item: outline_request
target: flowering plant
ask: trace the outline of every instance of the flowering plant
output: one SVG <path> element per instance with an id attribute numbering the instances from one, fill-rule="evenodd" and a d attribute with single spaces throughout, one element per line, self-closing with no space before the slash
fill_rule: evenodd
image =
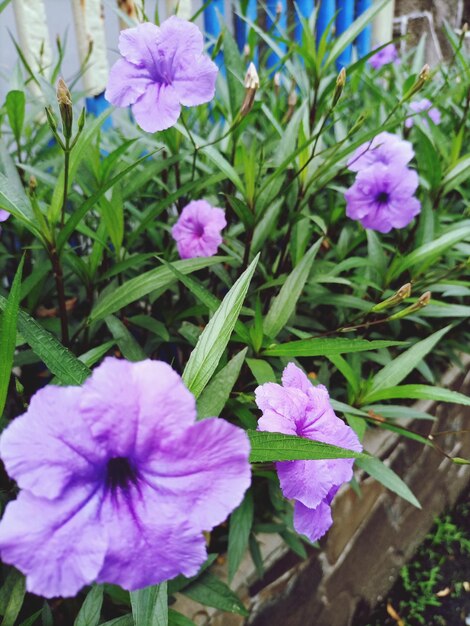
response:
<path id="1" fill-rule="evenodd" d="M 113 106 L 96 118 L 79 111 L 79 97 L 61 80 L 55 103 L 44 86 L 44 102 L 30 93 L 26 66 L 24 85 L 8 92 L 3 108 L 0 160 L 0 269 L 3 277 L 0 296 L 0 399 L 4 513 L 0 523 L 0 556 L 5 566 L 4 589 L 14 590 L 9 623 L 30 624 L 41 614 L 44 623 L 145 624 L 147 614 L 163 625 L 193 623 L 169 604 L 178 592 L 209 606 L 247 616 L 246 605 L 210 568 L 215 560 L 225 562 L 231 584 L 247 551 L 263 577 L 260 530 L 275 533 L 302 558 L 338 519 L 331 513 L 335 496 L 353 476 L 354 466 L 372 475 L 416 507 L 419 503 L 402 478 L 368 453 L 367 430 L 381 427 L 424 441 L 413 429 L 396 425 L 414 399 L 429 398 L 465 405 L 469 399 L 437 385 L 436 376 L 468 346 L 466 271 L 470 230 L 468 215 L 468 66 L 460 41 L 450 37 L 456 53 L 449 65 L 428 70 L 417 50 L 380 68 L 364 59 L 337 74 L 336 60 L 361 27 L 317 47 L 308 22 L 304 23 L 302 42 L 292 43 L 273 69 L 264 62 L 280 50 L 273 34 L 250 32 L 247 63 L 228 28 L 213 51 L 204 48 L 203 35 L 193 23 L 172 17 L 158 25 L 146 22 L 120 33 L 120 58 L 111 70 L 105 96 Z M 219 43 L 224 68 L 220 72 L 211 56 L 219 58 Z M 39 602 L 37 596 L 69 599 Z M 113 127 L 100 130 L 110 116 Z"/>

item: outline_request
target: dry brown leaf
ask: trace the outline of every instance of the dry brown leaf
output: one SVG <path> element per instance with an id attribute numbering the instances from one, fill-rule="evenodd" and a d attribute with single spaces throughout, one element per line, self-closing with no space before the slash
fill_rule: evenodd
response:
<path id="1" fill-rule="evenodd" d="M 397 626 L 406 626 L 404 621 L 401 618 L 390 602 L 387 602 L 387 606 L 386 609 L 391 618 L 397 622 Z"/>
<path id="2" fill-rule="evenodd" d="M 445 597 L 451 594 L 451 589 L 448 587 L 445 588 L 437 592 L 436 595 L 438 597 Z"/>

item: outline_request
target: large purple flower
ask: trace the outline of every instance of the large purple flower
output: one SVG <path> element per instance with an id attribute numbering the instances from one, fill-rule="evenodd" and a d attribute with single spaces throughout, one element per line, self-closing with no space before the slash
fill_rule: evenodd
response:
<path id="1" fill-rule="evenodd" d="M 303 372 L 295 364 L 289 363 L 283 372 L 282 385 L 267 383 L 258 387 L 255 392 L 257 405 L 263 414 L 258 423 L 258 430 L 295 435 L 361 452 L 362 447 L 354 431 L 336 416 L 329 400 L 327 389 L 321 385 L 314 387 Z M 316 541 L 327 532 L 332 523 L 330 503 L 342 484 L 352 478 L 353 459 L 335 459 L 329 460 L 279 462 L 276 465 L 282 491 L 285 497 L 295 500 L 294 511 L 294 528 L 312 541 Z"/>
<path id="2" fill-rule="evenodd" d="M 249 444 L 244 431 L 219 418 L 196 422 L 196 401 L 175 371 L 166 363 L 147 360 L 135 364 L 108 357 L 81 387 L 46 387 L 35 394 L 27 412 L 12 423 L 0 437 L 0 454 L 7 470 L 21 489 L 18 499 L 8 505 L 0 526 L 0 551 L 3 561 L 14 565 L 26 575 L 28 590 L 47 597 L 74 595 L 81 587 L 94 581 L 113 583 L 130 590 L 146 587 L 181 574 L 193 576 L 207 556 L 203 532 L 222 522 L 241 501 L 250 481 Z"/>
<path id="3" fill-rule="evenodd" d="M 124 58 L 117 61 L 111 70 L 105 96 L 108 101 L 117 106 L 124 107 L 131 105 L 132 111 L 141 128 L 148 132 L 156 132 L 173 126 L 180 116 L 181 106 L 196 106 L 210 101 L 214 97 L 217 67 L 203 52 L 203 36 L 195 24 L 173 16 L 162 23 L 160 27 L 147 22 L 121 32 L 119 40 L 119 50 Z"/>
<path id="4" fill-rule="evenodd" d="M 220 208 L 212 207 L 206 200 L 192 201 L 184 207 L 176 223 L 172 229 L 172 234 L 177 244 L 178 251 L 181 258 L 185 259 L 199 257 L 207 257 L 215 255 L 219 246 L 223 240 L 221 233 L 222 230 L 227 224 L 224 211 Z"/>
<path id="5" fill-rule="evenodd" d="M 414 118 L 416 114 L 424 113 L 426 115 L 419 115 L 424 125 L 429 127 L 428 116 L 434 124 L 439 125 L 441 121 L 441 113 L 432 103 L 428 98 L 424 98 L 420 100 L 412 102 L 409 107 L 412 114 L 406 119 L 405 124 L 406 128 L 411 128 L 414 124 Z"/>
<path id="6" fill-rule="evenodd" d="M 399 64 L 398 52 L 394 44 L 391 43 L 386 46 L 377 52 L 369 58 L 369 62 L 373 69 L 377 70 L 381 68 L 385 65 L 393 63 L 395 64 Z"/>
<path id="7" fill-rule="evenodd" d="M 378 163 L 358 172 L 355 183 L 344 193 L 347 203 L 346 214 L 349 218 L 360 221 L 363 226 L 386 234 L 393 228 L 402 228 L 408 225 L 421 209 L 421 203 L 413 196 L 418 186 L 418 176 L 415 171 L 407 168 L 396 168 Z"/>
<path id="8" fill-rule="evenodd" d="M 348 161 L 348 168 L 352 171 L 357 172 L 374 164 L 379 163 L 397 168 L 403 168 L 411 161 L 414 155 L 412 144 L 408 141 L 402 139 L 397 135 L 386 132 L 381 132 L 370 141 L 366 142 L 357 148 Z"/>

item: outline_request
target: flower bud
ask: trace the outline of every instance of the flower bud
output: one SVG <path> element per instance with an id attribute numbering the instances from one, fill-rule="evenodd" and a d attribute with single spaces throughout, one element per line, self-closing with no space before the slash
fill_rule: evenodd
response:
<path id="1" fill-rule="evenodd" d="M 274 92 L 276 96 L 278 96 L 280 91 L 281 77 L 280 73 L 278 72 L 277 71 L 274 75 L 273 79 L 274 87 Z"/>
<path id="2" fill-rule="evenodd" d="M 30 195 L 34 195 L 35 192 L 37 187 L 37 180 L 35 176 L 33 175 L 31 175 L 29 179 L 29 182 L 28 187 Z"/>
<path id="3" fill-rule="evenodd" d="M 259 77 L 256 69 L 255 65 L 251 62 L 246 73 L 244 82 L 245 90 L 245 96 L 240 112 L 241 116 L 247 115 L 252 109 L 255 98 L 256 93 L 260 85 Z"/>
<path id="4" fill-rule="evenodd" d="M 57 85 L 57 96 L 62 122 L 63 134 L 66 139 L 70 138 L 72 134 L 73 112 L 71 96 L 68 87 L 62 78 L 60 78 Z"/>
<path id="5" fill-rule="evenodd" d="M 343 67 L 339 73 L 337 78 L 336 83 L 335 89 L 333 97 L 333 107 L 336 105 L 343 91 L 344 87 L 346 83 L 346 69 Z"/>
<path id="6" fill-rule="evenodd" d="M 83 107 L 77 123 L 78 131 L 80 134 L 83 129 L 85 124 L 86 115 L 86 111 Z"/>
<path id="7" fill-rule="evenodd" d="M 405 299 L 409 297 L 411 293 L 411 283 L 407 283 L 399 288 L 396 293 L 391 296 L 383 301 L 373 306 L 371 310 L 373 312 L 379 312 L 385 309 L 400 303 Z"/>
<path id="8" fill-rule="evenodd" d="M 389 317 L 386 319 L 389 321 L 400 319 L 408 315 L 416 312 L 423 308 L 429 304 L 431 299 L 431 293 L 432 292 L 428 291 L 423 294 L 420 297 L 417 301 L 408 307 Z"/>
<path id="9" fill-rule="evenodd" d="M 51 108 L 49 107 L 45 107 L 45 109 L 47 120 L 51 129 L 54 134 L 56 134 L 57 130 L 57 125 L 54 114 Z"/>

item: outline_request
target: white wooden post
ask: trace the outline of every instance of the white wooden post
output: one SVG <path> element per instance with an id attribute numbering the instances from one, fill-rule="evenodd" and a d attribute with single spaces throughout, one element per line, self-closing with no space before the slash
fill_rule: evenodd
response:
<path id="1" fill-rule="evenodd" d="M 52 62 L 52 58 L 46 14 L 43 0 L 13 0 L 13 6 L 19 42 L 22 51 L 26 60 L 34 73 L 37 73 L 40 69 L 44 70 L 45 77 L 47 78 L 49 74 Z M 41 93 L 40 87 L 33 81 L 30 81 L 31 89 L 37 94 Z"/>
<path id="2" fill-rule="evenodd" d="M 107 82 L 109 70 L 107 55 L 106 37 L 104 27 L 104 8 L 101 0 L 72 0 L 76 35 L 80 61 L 82 65 L 86 65 L 86 69 L 83 75 L 84 86 L 88 97 L 96 96 L 102 93 L 105 89 Z"/>

